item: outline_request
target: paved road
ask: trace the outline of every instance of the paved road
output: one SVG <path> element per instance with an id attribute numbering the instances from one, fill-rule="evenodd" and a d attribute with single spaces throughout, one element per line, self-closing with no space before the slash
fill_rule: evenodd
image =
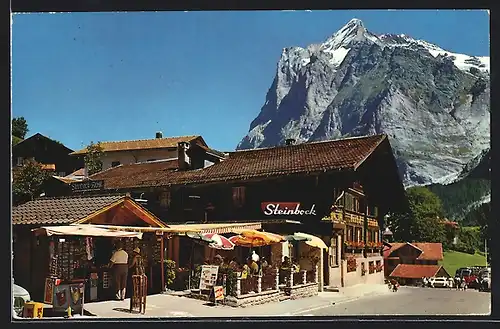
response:
<path id="1" fill-rule="evenodd" d="M 402 287 L 398 292 L 377 296 L 360 298 L 355 300 L 343 302 L 330 306 L 316 309 L 303 310 L 293 315 L 312 316 L 331 316 L 374 315 L 485 315 L 489 315 L 491 308 L 491 294 L 474 290 L 460 291 L 437 288 L 428 288 Z"/>

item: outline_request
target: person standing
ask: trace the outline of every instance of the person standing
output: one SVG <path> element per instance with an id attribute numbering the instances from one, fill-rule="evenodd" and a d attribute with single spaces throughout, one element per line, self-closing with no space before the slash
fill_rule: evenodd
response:
<path id="1" fill-rule="evenodd" d="M 126 291 L 127 278 L 128 274 L 128 256 L 127 252 L 123 250 L 123 246 L 120 240 L 116 244 L 116 251 L 112 255 L 110 262 L 110 266 L 113 270 L 113 274 L 115 287 L 117 292 L 116 295 L 117 300 L 124 300 Z"/>
<path id="2" fill-rule="evenodd" d="M 260 259 L 259 255 L 255 252 L 255 250 L 252 251 L 251 259 L 256 263 L 258 263 Z"/>

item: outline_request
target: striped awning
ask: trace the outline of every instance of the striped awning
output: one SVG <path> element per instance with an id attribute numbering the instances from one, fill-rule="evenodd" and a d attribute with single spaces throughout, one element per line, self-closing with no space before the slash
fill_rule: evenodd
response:
<path id="1" fill-rule="evenodd" d="M 169 225 L 169 228 L 179 230 L 179 231 L 184 230 L 189 231 L 191 230 L 202 233 L 213 233 L 218 234 L 233 233 L 237 233 L 242 230 L 260 230 L 262 227 L 261 223 L 257 222 L 251 223 L 221 223 L 199 224 L 189 224 Z"/>

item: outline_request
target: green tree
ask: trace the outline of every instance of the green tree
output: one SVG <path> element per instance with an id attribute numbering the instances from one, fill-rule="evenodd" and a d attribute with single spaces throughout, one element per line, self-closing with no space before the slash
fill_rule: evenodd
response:
<path id="1" fill-rule="evenodd" d="M 47 179 L 51 177 L 50 173 L 43 169 L 42 165 L 33 160 L 28 160 L 25 164 L 14 176 L 12 187 L 12 190 L 14 195 L 14 199 L 19 201 L 24 200 L 32 200 L 43 192 L 43 185 Z"/>
<path id="2" fill-rule="evenodd" d="M 24 140 L 16 136 L 12 135 L 12 146 L 14 146 L 21 142 L 22 141 Z"/>
<path id="3" fill-rule="evenodd" d="M 27 123 L 24 117 L 18 117 L 12 119 L 12 135 L 21 139 L 24 139 L 28 131 L 29 131 Z"/>
<path id="4" fill-rule="evenodd" d="M 446 242 L 446 234 L 444 224 L 441 218 L 443 213 L 442 205 L 440 199 L 433 193 L 425 187 L 411 187 L 406 192 L 410 207 L 410 212 L 401 214 L 392 214 L 389 218 L 388 222 L 391 228 L 393 235 L 395 241 L 432 242 Z"/>
<path id="5" fill-rule="evenodd" d="M 84 159 L 85 165 L 88 171 L 89 175 L 102 171 L 102 163 L 101 159 L 104 153 L 100 142 L 95 143 L 92 141 L 87 147 L 87 153 Z"/>

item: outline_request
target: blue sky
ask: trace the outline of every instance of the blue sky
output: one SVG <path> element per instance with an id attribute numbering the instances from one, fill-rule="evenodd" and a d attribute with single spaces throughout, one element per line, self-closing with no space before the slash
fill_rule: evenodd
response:
<path id="1" fill-rule="evenodd" d="M 334 33 L 352 18 L 360 18 L 368 30 L 375 33 L 402 33 L 437 44 L 448 51 L 479 56 L 489 56 L 489 15 L 484 11 L 397 11 L 393 10 L 367 11 L 343 11 L 153 12 L 30 14 L 17 14 L 13 16 L 12 37 L 12 116 L 25 116 L 30 129 L 28 136 L 38 132 L 60 141 L 72 149 L 80 149 L 91 141 L 108 141 L 153 138 L 156 131 L 161 130 L 165 136 L 201 134 L 211 147 L 225 151 L 233 150 L 241 139 L 248 131 L 250 122 L 257 116 L 274 77 L 277 63 L 283 48 L 321 42 Z"/>

